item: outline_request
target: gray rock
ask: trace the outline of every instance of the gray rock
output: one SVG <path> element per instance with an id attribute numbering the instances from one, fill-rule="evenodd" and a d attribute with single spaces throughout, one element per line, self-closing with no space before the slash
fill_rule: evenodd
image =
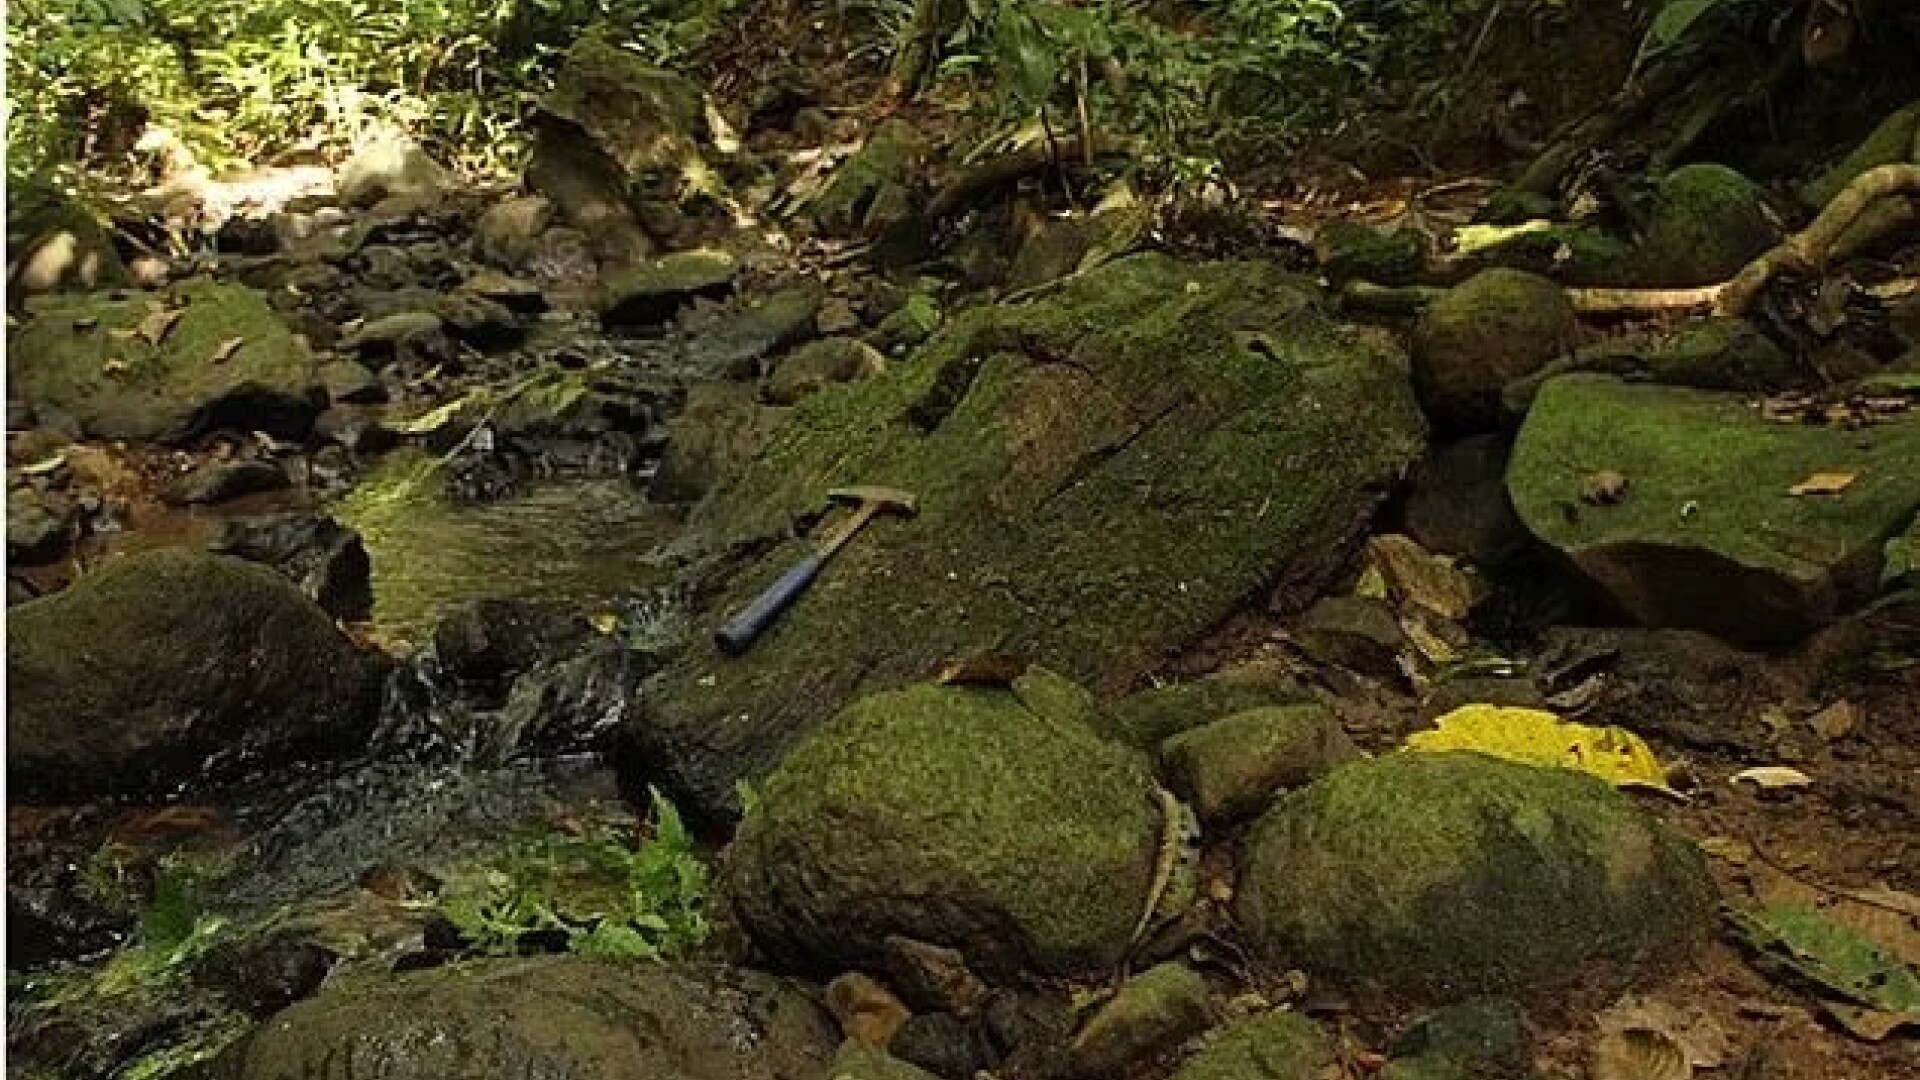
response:
<path id="1" fill-rule="evenodd" d="M 1123 1073 L 1155 1057 L 1205 1029 L 1210 1021 L 1209 988 L 1206 979 L 1182 963 L 1162 963 L 1126 981 L 1113 997 L 1092 1014 L 1074 1038 L 1069 1050 L 1069 1062 L 1075 1074 L 1085 1077 L 1106 1077 Z"/>
<path id="2" fill-rule="evenodd" d="M 413 140 L 402 135 L 387 135 L 356 151 L 341 167 L 336 193 L 341 205 L 352 208 L 367 208 L 393 196 L 412 196 L 422 200 L 422 205 L 431 205 L 450 185 L 450 177 L 446 170 Z"/>
<path id="3" fill-rule="evenodd" d="M 1330 711 L 1316 703 L 1262 708 L 1236 714 L 1174 736 L 1163 745 L 1161 759 L 1170 787 L 1191 805 L 1203 822 L 1218 823 L 1261 812 L 1281 790 L 1303 786 L 1340 764 L 1362 756 Z"/>
<path id="4" fill-rule="evenodd" d="M 1294 639 L 1307 656 L 1321 663 L 1379 677 L 1391 677 L 1399 673 L 1399 657 L 1411 647 L 1391 603 L 1376 598 L 1355 596 L 1324 597 L 1306 612 L 1293 631 Z"/>
<path id="5" fill-rule="evenodd" d="M 815 318 L 823 298 L 818 288 L 798 287 L 782 290 L 695 330 L 685 348 L 688 361 L 696 370 L 727 378 L 748 380 L 759 378 L 767 358 L 779 351 L 812 338 L 816 332 Z"/>
<path id="6" fill-rule="evenodd" d="M 270 566 L 298 586 L 305 595 L 333 617 L 350 621 L 368 620 L 372 612 L 371 561 L 360 535 L 324 514 L 294 513 L 228 520 L 210 550 Z"/>
<path id="7" fill-rule="evenodd" d="M 737 260 L 722 250 L 697 250 L 673 253 L 610 275 L 606 280 L 606 296 L 600 310 L 603 322 L 611 326 L 645 326 L 665 323 L 694 298 L 721 299 L 731 294 L 739 269 Z"/>
<path id="8" fill-rule="evenodd" d="M 363 747 L 379 694 L 380 666 L 358 652 L 322 610 L 274 572 L 231 557 L 183 549 L 163 549 L 122 557 L 51 597 L 18 606 L 9 612 L 8 782 L 24 798 L 170 792 L 205 777 L 218 781 L 267 763 L 345 752 Z"/>
<path id="9" fill-rule="evenodd" d="M 568 957 L 483 961 L 400 975 L 373 976 L 331 990 L 279 1013 L 218 1062 L 214 1073 L 223 1080 L 344 1080 L 365 1075 L 404 1080 L 628 1080 L 640 1076 L 688 1080 L 801 1080 L 818 1076 L 827 1066 L 839 1041 L 830 1021 L 797 985 L 753 972 L 683 964 L 615 965 Z"/>
<path id="10" fill-rule="evenodd" d="M 46 497 L 30 485 L 9 488 L 6 497 L 7 527 L 7 561 L 13 565 L 37 565 L 56 561 L 67 551 L 72 535 L 75 517 L 71 507 Z"/>
<path id="11" fill-rule="evenodd" d="M 554 209 L 551 201 L 539 195 L 511 198 L 491 207 L 476 222 L 473 239 L 474 254 L 483 261 L 510 272 L 522 268 L 533 254 L 539 237 L 552 223 Z"/>
<path id="12" fill-rule="evenodd" d="M 1247 842 L 1234 912 L 1257 949 L 1269 958 L 1361 991 L 1448 1002 L 1487 992 L 1547 992 L 1578 980 L 1626 983 L 1660 963 L 1677 962 L 1711 930 L 1715 891 L 1696 848 L 1601 780 L 1572 770 L 1530 767 L 1470 753 L 1397 753 L 1344 766 L 1279 803 L 1260 820 Z"/>
<path id="13" fill-rule="evenodd" d="M 1533 541 L 1512 507 L 1504 484 L 1509 444 L 1499 435 L 1470 436 L 1439 447 L 1414 467 L 1408 477 L 1404 513 L 1404 531 L 1428 551 L 1457 557 L 1476 567 L 1498 569 L 1526 549 Z"/>

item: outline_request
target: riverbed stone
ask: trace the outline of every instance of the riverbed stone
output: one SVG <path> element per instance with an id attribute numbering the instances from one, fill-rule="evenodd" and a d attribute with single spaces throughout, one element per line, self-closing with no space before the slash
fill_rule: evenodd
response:
<path id="1" fill-rule="evenodd" d="M 727 252 L 703 249 L 669 254 L 614 273 L 607 278 L 600 317 L 609 326 L 658 325 L 671 319 L 680 308 L 698 298 L 719 299 L 731 294 L 739 268 L 737 260 Z"/>
<path id="2" fill-rule="evenodd" d="M 743 657 L 727 657 L 699 642 L 652 695 L 652 713 L 636 730 L 632 763 L 706 812 L 729 810 L 735 780 L 766 772 L 809 727 L 863 694 L 915 681 L 954 656 L 1017 652 L 1112 696 L 1206 633 L 1255 594 L 1280 611 L 1301 609 L 1344 564 L 1386 489 L 1420 450 L 1424 434 L 1397 349 L 1386 336 L 1332 322 L 1314 285 L 1262 263 L 1193 264 L 1151 253 L 1110 263 L 1035 303 L 987 307 L 962 316 L 907 364 L 809 397 L 749 464 L 693 510 L 684 550 L 721 556 L 706 566 L 715 583 L 694 624 L 711 627 L 759 593 L 814 541 L 792 536 L 835 486 L 886 484 L 918 495 L 917 517 L 876 521 Z"/>
<path id="3" fill-rule="evenodd" d="M 841 236 L 876 236 L 912 210 L 914 173 L 926 151 L 926 141 L 908 121 L 895 118 L 877 126 L 860 150 L 840 164 L 808 206 L 808 212 L 824 233 Z"/>
<path id="4" fill-rule="evenodd" d="M 687 504 L 697 502 L 724 479 L 733 475 L 765 447 L 780 424 L 787 418 L 788 410 L 761 405 L 752 386 L 733 383 L 697 383 L 689 388 L 682 410 L 666 423 L 667 443 L 647 493 L 651 499 L 664 503 Z"/>
<path id="5" fill-rule="evenodd" d="M 1362 992 L 1445 1002 L 1490 992 L 1547 991 L 1581 978 L 1626 982 L 1649 966 L 1680 958 L 1712 928 L 1713 887 L 1700 852 L 1602 780 L 1576 771 L 1520 765 L 1476 754 L 1402 752 L 1344 766 L 1279 803 L 1261 819 L 1248 840 L 1235 913 L 1257 949 L 1274 963 L 1294 965 Z"/>
<path id="6" fill-rule="evenodd" d="M 847 382 L 883 373 L 888 365 L 883 354 L 857 338 L 835 337 L 809 343 L 780 358 L 762 384 L 761 395 L 770 405 L 792 406 L 832 384 Z"/>
<path id="7" fill-rule="evenodd" d="M 553 223 L 554 209 L 551 200 L 539 195 L 526 195 L 505 200 L 489 208 L 476 222 L 472 244 L 474 253 L 482 261 L 508 271 L 521 269 L 534 253 L 540 236 Z"/>
<path id="8" fill-rule="evenodd" d="M 1167 962 L 1155 966 L 1125 982 L 1111 999 L 1098 1008 L 1075 1035 L 1067 1053 L 1071 1070 L 1080 1077 L 1103 1077 L 1117 1075 L 1168 1050 L 1205 1029 L 1211 1017 L 1207 979 L 1182 962 Z"/>
<path id="9" fill-rule="evenodd" d="M 1174 736 L 1162 746 L 1161 759 L 1170 787 L 1191 805 L 1203 822 L 1218 823 L 1260 812 L 1278 791 L 1305 785 L 1340 764 L 1362 755 L 1331 711 L 1318 703 L 1260 708 L 1239 713 Z"/>
<path id="10" fill-rule="evenodd" d="M 198 277 L 161 292 L 116 299 L 113 294 L 51 295 L 29 300 L 27 324 L 9 335 L 7 357 L 9 392 L 36 410 L 49 409 L 71 416 L 86 434 L 97 438 L 181 442 L 216 429 L 257 430 L 290 440 L 304 437 L 326 400 L 308 349 L 273 311 L 259 292 Z M 163 325 L 155 313 L 169 309 L 181 312 L 176 320 Z"/>
<path id="11" fill-rule="evenodd" d="M 840 1041 L 829 1017 L 795 984 L 750 971 L 681 963 L 615 965 L 571 956 L 481 961 L 406 974 L 369 976 L 341 985 L 275 1015 L 217 1063 L 213 1074 L 221 1080 L 340 1080 L 371 1075 L 396 1080 L 624 1080 L 635 1077 L 671 1077 L 680 1080 L 803 1080 L 823 1074 Z"/>
<path id="12" fill-rule="evenodd" d="M 1573 346 L 1578 332 L 1578 318 L 1560 286 L 1545 277 L 1512 269 L 1489 269 L 1449 290 L 1426 309 L 1413 334 L 1414 375 L 1423 405 L 1438 426 L 1457 431 L 1488 430 L 1498 420 L 1501 390 L 1510 382 L 1527 375 Z"/>
<path id="13" fill-rule="evenodd" d="M 1649 288 L 1706 286 L 1729 280 L 1748 262 L 1770 248 L 1778 237 L 1765 208 L 1765 189 L 1733 169 L 1713 163 L 1697 163 L 1681 167 L 1661 178 L 1641 235 L 1618 267 L 1593 284 L 1615 284 Z"/>
<path id="14" fill-rule="evenodd" d="M 1920 417 L 1898 417 L 1858 430 L 1770 421 L 1753 409 L 1746 395 L 1637 384 L 1606 376 L 1581 374 L 1553 379 L 1543 386 L 1516 443 L 1506 482 L 1516 510 L 1533 535 L 1558 549 L 1624 611 L 1648 626 L 1700 629 L 1745 644 L 1771 644 L 1792 640 L 1870 597 L 1876 589 L 1886 542 L 1906 527 L 1920 506 Z M 1581 498 L 1585 480 L 1604 469 L 1629 480 L 1624 498 L 1599 506 Z M 1819 473 L 1852 478 L 1833 493 L 1794 495 L 1791 490 Z"/>
<path id="15" fill-rule="evenodd" d="M 1124 954 L 1144 903 L 1161 829 L 1145 758 L 1101 739 L 1077 719 L 1033 711 L 1012 689 L 923 685 L 864 698 L 819 728 L 766 780 L 737 834 L 724 887 L 756 947 L 779 964 L 818 970 L 880 965 L 890 936 L 903 935 L 962 952 L 968 964 L 990 978 L 1028 972 L 1067 974 L 1104 970 Z"/>
<path id="16" fill-rule="evenodd" d="M 1210 1035 L 1207 1044 L 1184 1063 L 1174 1075 L 1174 1080 L 1318 1080 L 1335 1062 L 1335 1052 L 1329 1039 L 1313 1021 L 1296 1011 L 1274 1010 L 1234 1021 Z"/>
<path id="17" fill-rule="evenodd" d="M 203 777 L 223 780 L 263 764 L 346 752 L 363 746 L 378 702 L 381 667 L 357 651 L 323 611 L 273 571 L 232 557 L 185 549 L 160 549 L 119 558 L 52 596 L 10 609 L 8 643 L 8 783 L 19 798 L 169 792 Z"/>

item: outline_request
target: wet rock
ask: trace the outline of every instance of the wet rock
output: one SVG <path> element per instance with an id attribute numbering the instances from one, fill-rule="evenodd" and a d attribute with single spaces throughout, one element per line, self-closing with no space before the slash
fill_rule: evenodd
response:
<path id="1" fill-rule="evenodd" d="M 6 213 L 8 267 L 7 279 L 10 307 L 20 298 L 66 289 L 92 290 L 127 283 L 129 274 L 100 218 L 58 187 L 37 178 L 9 184 Z"/>
<path id="2" fill-rule="evenodd" d="M 1258 813 L 1282 790 L 1303 786 L 1340 764 L 1362 756 L 1330 710 L 1316 704 L 1259 708 L 1233 715 L 1174 736 L 1162 746 L 1161 759 L 1170 787 L 1193 807 L 1204 823 L 1218 823 Z"/>
<path id="3" fill-rule="evenodd" d="M 378 698 L 380 668 L 355 650 L 323 611 L 272 571 L 231 557 L 182 549 L 163 549 L 120 558 L 53 596 L 9 610 L 8 780 L 16 794 L 26 798 L 168 792 L 201 779 L 226 779 L 261 764 L 339 753 L 363 746 Z"/>
<path id="4" fill-rule="evenodd" d="M 335 405 L 322 413 L 315 421 L 313 434 L 316 440 L 333 443 L 354 454 L 377 454 L 397 446 L 402 437 L 385 425 L 385 411 L 378 406 Z"/>
<path id="5" fill-rule="evenodd" d="M 1399 673 L 1400 658 L 1411 645 L 1391 604 L 1384 600 L 1358 596 L 1324 597 L 1308 610 L 1291 633 L 1296 643 L 1309 658 L 1323 664 L 1388 679 Z"/>
<path id="6" fill-rule="evenodd" d="M 723 658 L 703 642 L 663 681 L 635 740 L 689 804 L 710 813 L 734 804 L 733 780 L 766 771 L 807 728 L 865 692 L 914 680 L 948 659 L 989 649 L 1018 652 L 1112 694 L 1206 632 L 1271 582 L 1286 583 L 1269 601 L 1279 610 L 1297 610 L 1344 561 L 1388 485 L 1423 443 L 1423 429 L 1385 335 L 1332 326 L 1311 287 L 1262 264 L 1188 264 L 1152 254 L 1109 263 L 1041 301 L 970 312 L 907 365 L 812 397 L 736 478 L 709 494 L 689 518 L 688 550 L 739 554 L 713 567 L 715 588 L 695 619 L 714 626 L 800 557 L 791 524 L 817 513 L 825 490 L 849 484 L 886 484 L 919 493 L 918 517 L 878 524 L 837 558 L 830 573 L 742 658 Z M 739 737 L 716 753 L 708 734 L 725 716 Z M 1329 448 L 1358 428 L 1370 437 L 1334 455 Z"/>
<path id="7" fill-rule="evenodd" d="M 911 215 L 915 198 L 913 193 L 914 173 L 927 146 L 917 131 L 906 120 L 892 119 L 876 128 L 859 151 L 840 164 L 807 209 L 822 231 L 830 235 L 874 237 Z"/>
<path id="8" fill-rule="evenodd" d="M 681 308 L 697 298 L 722 299 L 731 294 L 739 265 L 731 255 L 715 249 L 673 253 L 608 276 L 600 312 L 603 323 L 610 326 L 656 326 L 670 320 Z"/>
<path id="9" fill-rule="evenodd" d="M 371 370 L 356 361 L 342 359 L 329 362 L 321 368 L 319 375 L 331 402 L 353 404 L 380 404 L 388 399 L 388 391 Z"/>
<path id="10" fill-rule="evenodd" d="M 991 1068 L 994 1063 L 975 1028 L 957 1015 L 942 1012 L 916 1015 L 909 1018 L 888 1048 L 895 1057 L 948 1080 L 973 1080 L 978 1072 Z"/>
<path id="11" fill-rule="evenodd" d="M 1159 829 L 1145 762 L 1069 720 L 1032 712 L 1012 691 L 926 685 L 861 700 L 803 742 L 770 778 L 737 835 L 725 886 L 743 925 L 761 950 L 785 965 L 848 967 L 879 961 L 888 936 L 902 934 L 960 950 L 976 968 L 988 974 L 1085 972 L 1115 963 L 1128 944 L 1149 882 Z"/>
<path id="12" fill-rule="evenodd" d="M 536 315 L 548 309 L 547 299 L 536 284 L 492 270 L 481 270 L 470 277 L 463 283 L 463 290 L 501 305 L 516 315 Z"/>
<path id="13" fill-rule="evenodd" d="M 403 342 L 440 333 L 444 327 L 444 322 L 438 314 L 425 310 L 406 310 L 374 317 L 345 336 L 340 343 L 342 348 L 357 349 L 374 353 L 389 352 Z"/>
<path id="14" fill-rule="evenodd" d="M 477 221 L 472 242 L 474 254 L 483 261 L 510 272 L 521 269 L 534 254 L 539 237 L 552 223 L 555 210 L 551 201 L 538 194 L 506 200 L 491 207 Z"/>
<path id="15" fill-rule="evenodd" d="M 453 338 L 484 351 L 500 350 L 514 347 L 526 339 L 529 329 L 517 314 L 503 304 L 470 291 L 463 290 L 441 296 L 433 310 Z"/>
<path id="16" fill-rule="evenodd" d="M 316 993 L 338 958 L 333 952 L 296 934 L 282 933 L 255 940 L 241 939 L 220 943 L 194 965 L 194 980 L 222 994 L 248 1013 L 257 1017 L 266 1017 Z"/>
<path id="17" fill-rule="evenodd" d="M 1470 753 L 1400 753 L 1344 766 L 1278 804 L 1262 818 L 1249 838 L 1236 905 L 1237 916 L 1260 952 L 1354 988 L 1444 1001 L 1492 991 L 1545 991 L 1581 979 L 1621 980 L 1654 963 L 1677 960 L 1710 929 L 1714 890 L 1700 853 L 1603 781 L 1574 771 L 1523 766 Z"/>
<path id="18" fill-rule="evenodd" d="M 1313 1021 L 1295 1011 L 1275 1010 L 1231 1022 L 1209 1037 L 1207 1044 L 1174 1072 L 1174 1080 L 1315 1080 L 1335 1066 L 1336 1055 L 1328 1038 Z"/>
<path id="19" fill-rule="evenodd" d="M 779 359 L 762 386 L 761 397 L 771 405 L 792 406 L 832 384 L 852 381 L 883 373 L 887 367 L 886 359 L 879 351 L 855 338 L 830 338 L 803 346 Z"/>
<path id="20" fill-rule="evenodd" d="M 1109 724 L 1101 729 L 1108 737 L 1143 750 L 1158 748 L 1169 738 L 1227 716 L 1264 707 L 1308 703 L 1312 696 L 1298 681 L 1276 666 L 1256 662 L 1233 666 L 1200 679 L 1154 687 L 1123 699 L 1112 706 Z"/>
<path id="21" fill-rule="evenodd" d="M 1075 1036 L 1069 1050 L 1070 1067 L 1078 1076 L 1099 1077 L 1115 1075 L 1159 1055 L 1206 1028 L 1210 1020 L 1209 988 L 1205 979 L 1186 965 L 1172 962 L 1160 964 L 1126 981 L 1109 1001 L 1095 1011 Z"/>
<path id="22" fill-rule="evenodd" d="M 369 619 L 373 606 L 370 558 L 359 534 L 326 515 L 314 513 L 291 513 L 241 519 L 226 523 L 210 550 L 272 567 L 298 587 L 301 592 L 332 617 L 350 621 Z"/>
<path id="23" fill-rule="evenodd" d="M 650 498 L 663 503 L 695 503 L 722 480 L 734 475 L 764 448 L 788 412 L 759 405 L 752 387 L 732 384 L 695 384 L 689 388 L 684 408 L 666 424 L 667 444 L 648 492 Z"/>
<path id="24" fill-rule="evenodd" d="M 1388 232 L 1358 221 L 1339 221 L 1326 225 L 1314 237 L 1315 255 L 1327 277 L 1336 283 L 1358 280 L 1384 285 L 1412 284 L 1424 267 L 1425 249 L 1419 234 L 1411 228 Z"/>
<path id="25" fill-rule="evenodd" d="M 225 1080 L 339 1080 L 366 1075 L 408 1080 L 478 1077 L 519 1080 L 564 1076 L 578 1080 L 621 1080 L 632 1077 L 682 1077 L 688 1080 L 782 1080 L 819 1075 L 840 1042 L 829 1019 L 794 985 L 757 973 L 683 964 L 613 965 L 567 957 L 486 961 L 358 981 L 294 1006 L 273 1018 L 216 1064 L 214 1075 Z"/>
<path id="26" fill-rule="evenodd" d="M 532 599 L 490 598 L 465 602 L 450 609 L 434 629 L 432 644 L 438 668 L 447 675 L 467 683 L 504 685 L 541 662 L 571 654 L 593 638 L 594 630 L 581 616 L 559 604 Z"/>
<path id="27" fill-rule="evenodd" d="M 1635 384 L 1600 375 L 1569 375 L 1544 385 L 1516 443 L 1508 474 L 1508 491 L 1521 518 L 1537 537 L 1558 549 L 1619 607 L 1647 626 L 1702 629 L 1744 644 L 1790 641 L 1874 594 L 1884 542 L 1906 527 L 1920 505 L 1920 419 L 1899 419 L 1860 430 L 1771 422 L 1750 407 L 1747 396 Z M 1594 506 L 1581 498 L 1587 478 L 1602 470 L 1618 472 L 1631 483 L 1622 499 Z M 1820 473 L 1854 477 L 1834 494 L 1794 495 L 1790 489 Z"/>
<path id="28" fill-rule="evenodd" d="M 799 287 L 782 290 L 695 330 L 686 346 L 687 361 L 697 370 L 732 379 L 750 380 L 760 377 L 767 358 L 786 348 L 812 338 L 816 332 L 815 318 L 823 298 L 818 288 Z"/>
<path id="29" fill-rule="evenodd" d="M 1504 410 L 1517 420 L 1525 416 L 1541 386 L 1552 377 L 1578 371 L 1598 372 L 1669 385 L 1708 389 L 1774 392 L 1798 386 L 1806 374 L 1792 356 L 1750 323 L 1738 318 L 1713 317 L 1691 320 L 1664 332 L 1615 338 L 1556 359 L 1530 375 L 1508 384 L 1502 395 Z"/>
<path id="30" fill-rule="evenodd" d="M 576 655 L 545 663 L 518 677 L 496 719 L 477 742 L 473 759 L 486 762 L 549 757 L 604 749 L 613 734 L 634 715 L 644 679 L 658 667 L 658 657 L 609 642 L 598 642 Z"/>
<path id="31" fill-rule="evenodd" d="M 1485 1077 L 1519 1080 L 1535 1077 L 1531 1040 L 1523 1010 L 1508 999 L 1479 999 L 1449 1006 L 1423 1018 L 1392 1047 L 1393 1059 L 1382 1073 L 1383 1080 L 1478 1080 Z"/>
<path id="32" fill-rule="evenodd" d="M 259 459 L 244 459 L 209 463 L 194 470 L 169 487 L 165 495 L 166 500 L 177 505 L 213 505 L 248 495 L 287 489 L 293 482 L 277 463 Z"/>
<path id="33" fill-rule="evenodd" d="M 1580 702 L 1583 723 L 1620 726 L 1676 745 L 1739 755 L 1761 754 L 1772 738 L 1761 718 L 1766 707 L 1795 696 L 1790 686 L 1771 671 L 1765 657 L 1733 647 L 1704 633 L 1679 630 L 1556 627 L 1546 630 L 1532 681 L 1544 696 Z"/>
<path id="34" fill-rule="evenodd" d="M 86 879 L 80 858 L 42 850 L 15 841 L 6 887 L 7 899 L 6 923 L 9 968 L 24 972 L 62 961 L 79 961 L 98 956 L 125 943 L 137 927 L 139 912 L 120 898 L 101 896 Z"/>
<path id="35" fill-rule="evenodd" d="M 1413 356 L 1415 380 L 1423 406 L 1437 426 L 1454 431 L 1486 430 L 1498 420 L 1502 389 L 1510 382 L 1522 378 L 1571 348 L 1579 328 L 1575 312 L 1559 286 L 1543 277 L 1515 270 L 1495 269 L 1481 272 L 1446 293 L 1426 310 L 1414 331 Z"/>
<path id="36" fill-rule="evenodd" d="M 451 179 L 446 170 L 415 142 L 402 134 L 383 134 L 356 151 L 341 167 L 336 196 L 341 205 L 350 208 L 369 208 L 392 196 L 412 196 L 421 201 L 418 205 L 430 205 L 450 187 Z"/>
<path id="37" fill-rule="evenodd" d="M 68 551 L 76 521 L 75 510 L 71 505 L 44 495 L 34 487 L 23 485 L 8 489 L 6 499 L 7 527 L 7 562 L 12 565 L 40 565 L 56 561 Z"/>
<path id="38" fill-rule="evenodd" d="M 99 438 L 177 442 L 214 430 L 260 431 L 293 441 L 304 437 L 325 401 L 307 349 L 258 294 L 243 287 L 193 278 L 160 294 L 118 299 L 103 295 L 45 296 L 29 302 L 30 321 L 9 336 L 7 358 L 9 392 L 37 410 L 54 410 L 70 415 L 85 433 Z M 156 301 L 182 313 L 162 330 L 154 319 Z"/>
<path id="39" fill-rule="evenodd" d="M 1465 560 L 1475 567 L 1500 568 L 1526 549 L 1533 541 L 1515 512 L 1506 492 L 1505 475 L 1509 453 L 1507 440 L 1496 435 L 1478 435 L 1458 440 L 1439 447 L 1414 467 L 1409 476 L 1403 515 L 1405 532 L 1426 549 Z"/>

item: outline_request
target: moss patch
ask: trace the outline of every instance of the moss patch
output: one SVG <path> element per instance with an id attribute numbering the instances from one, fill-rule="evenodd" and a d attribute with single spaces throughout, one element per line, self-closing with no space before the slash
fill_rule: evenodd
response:
<path id="1" fill-rule="evenodd" d="M 802 556 L 801 544 L 777 540 L 820 507 L 830 487 L 884 483 L 919 495 L 918 517 L 877 521 L 838 557 L 811 591 L 740 660 L 700 648 L 658 688 L 656 715 L 637 732 L 646 759 L 703 807 L 725 806 L 736 778 L 768 769 L 797 733 L 861 693 L 925 678 L 944 659 L 984 650 L 1015 651 L 1112 693 L 1213 627 L 1239 604 L 1277 586 L 1279 607 L 1301 605 L 1340 564 L 1384 492 L 1421 448 L 1423 431 L 1395 351 L 1382 337 L 1332 324 L 1309 287 L 1263 264 L 1184 264 L 1158 255 L 1125 259 L 1077 280 L 1050 301 L 970 312 L 908 362 L 879 377 L 829 389 L 805 401 L 749 468 L 694 510 L 689 534 L 696 547 L 752 551 L 750 561 L 721 563 L 696 625 L 715 626 Z"/>
<path id="2" fill-rule="evenodd" d="M 1399 753 L 1342 767 L 1280 804 L 1259 822 L 1248 843 L 1236 913 L 1260 949 L 1276 963 L 1299 965 L 1366 990 L 1376 989 L 1448 1000 L 1483 992 L 1559 986 L 1609 962 L 1622 965 L 1678 955 L 1710 926 L 1711 886 L 1700 854 L 1602 781 L 1576 772 L 1516 765 L 1469 753 Z"/>
<path id="3" fill-rule="evenodd" d="M 1219 1030 L 1208 1043 L 1174 1074 L 1174 1080 L 1315 1080 L 1333 1066 L 1335 1058 L 1330 1041 L 1313 1021 L 1296 1012 L 1277 1010 L 1235 1021 Z"/>
<path id="4" fill-rule="evenodd" d="M 1920 509 L 1920 420 L 1903 418 L 1857 431 L 1770 422 L 1759 416 L 1744 396 L 1628 383 L 1612 377 L 1580 374 L 1551 379 L 1542 387 L 1515 445 L 1507 482 L 1516 511 L 1534 534 L 1564 552 L 1626 611 L 1649 625 L 1705 629 L 1736 640 L 1762 642 L 1789 640 L 1873 594 L 1886 544 Z M 1629 481 L 1624 497 L 1611 505 L 1590 506 L 1580 498 L 1586 479 L 1601 470 L 1617 471 Z M 1853 474 L 1854 480 L 1837 494 L 1794 496 L 1789 489 L 1817 473 Z"/>
<path id="5" fill-rule="evenodd" d="M 886 936 L 897 934 L 958 949 L 984 974 L 1088 972 L 1118 961 L 1143 910 L 1161 829 L 1144 758 L 1103 741 L 1073 718 L 1037 713 L 1011 691 L 926 685 L 865 698 L 819 729 L 768 778 L 756 807 L 739 829 L 725 884 L 743 924 L 768 953 L 785 963 L 832 971 L 879 960 Z"/>

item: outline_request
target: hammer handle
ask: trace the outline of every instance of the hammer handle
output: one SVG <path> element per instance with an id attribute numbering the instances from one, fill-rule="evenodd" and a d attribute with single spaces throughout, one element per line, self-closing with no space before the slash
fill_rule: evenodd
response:
<path id="1" fill-rule="evenodd" d="M 729 620 L 714 634 L 718 648 L 729 655 L 739 655 L 811 584 L 838 545 L 831 548 L 814 552 L 788 569 L 781 577 Z"/>

